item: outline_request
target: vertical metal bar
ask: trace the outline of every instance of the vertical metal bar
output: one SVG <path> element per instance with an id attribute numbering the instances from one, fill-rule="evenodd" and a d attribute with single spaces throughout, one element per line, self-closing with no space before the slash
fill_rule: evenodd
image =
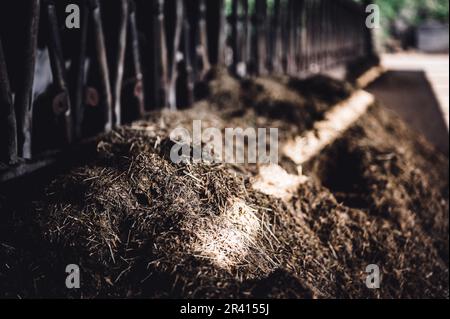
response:
<path id="1" fill-rule="evenodd" d="M 78 54 L 75 59 L 74 64 L 76 74 L 75 79 L 76 83 L 75 83 L 72 106 L 73 110 L 74 128 L 74 138 L 78 140 L 82 137 L 82 125 L 84 114 L 84 105 L 85 79 L 86 67 L 85 69 L 87 46 L 87 36 L 89 21 L 88 16 L 87 2 L 83 0 L 81 8 L 80 43 L 79 41 L 80 47 Z"/>
<path id="2" fill-rule="evenodd" d="M 316 45 L 317 50 L 316 59 L 316 72 L 319 72 L 321 68 L 322 64 L 322 44 L 323 30 L 322 26 L 323 21 L 322 12 L 322 2 L 321 0 L 317 0 L 316 12 L 317 16 L 316 33 Z"/>
<path id="3" fill-rule="evenodd" d="M 256 65 L 258 74 L 263 75 L 267 74 L 267 70 L 266 66 L 267 60 L 267 53 L 266 30 L 266 25 L 267 5 L 266 0 L 255 0 L 255 15 L 256 37 L 257 44 L 256 47 L 256 58 L 257 60 Z"/>
<path id="4" fill-rule="evenodd" d="M 304 50 L 305 54 L 304 69 L 306 74 L 309 72 L 310 68 L 311 61 L 312 43 L 311 39 L 312 27 L 311 5 L 311 0 L 304 0 L 306 1 L 305 6 L 305 30 L 306 28 L 305 35 L 305 46 Z"/>
<path id="5" fill-rule="evenodd" d="M 168 66 L 168 54 L 166 42 L 165 22 L 164 15 L 164 0 L 153 0 L 155 5 L 155 14 L 153 31 L 154 31 L 153 37 L 155 45 L 154 57 L 152 75 L 153 73 L 153 85 L 154 89 L 153 93 L 154 99 L 155 106 L 169 106 L 168 97 L 168 87 L 169 83 Z"/>
<path id="6" fill-rule="evenodd" d="M 337 1 L 336 5 L 336 9 L 337 15 L 336 13 L 337 21 L 337 28 L 338 32 L 337 37 L 338 41 L 337 42 L 337 51 L 336 49 L 337 54 L 337 58 L 336 62 L 339 63 L 343 62 L 342 61 L 343 53 L 343 48 L 344 44 L 343 41 L 344 25 L 342 16 L 342 12 L 341 1 L 339 0 L 335 0 Z"/>
<path id="7" fill-rule="evenodd" d="M 175 34 L 174 34 L 172 55 L 170 76 L 169 93 L 169 106 L 172 111 L 176 110 L 177 106 L 177 102 L 176 85 L 178 74 L 177 69 L 178 61 L 177 56 L 178 56 L 181 39 L 183 28 L 183 19 L 184 15 L 183 0 L 176 0 Z"/>
<path id="8" fill-rule="evenodd" d="M 105 42 L 100 10 L 100 5 L 98 0 L 90 0 L 91 9 L 91 13 L 93 21 L 96 51 L 98 63 L 99 65 L 101 86 L 104 104 L 104 131 L 107 132 L 112 130 L 113 124 L 113 118 L 112 97 L 110 79 L 107 58 Z"/>
<path id="9" fill-rule="evenodd" d="M 32 140 L 32 93 L 34 78 L 36 60 L 37 44 L 39 27 L 40 9 L 41 0 L 31 0 L 27 9 L 27 33 L 24 39 L 25 42 L 23 54 L 24 60 L 21 66 L 20 75 L 22 82 L 16 93 L 15 104 L 15 108 L 17 120 L 18 136 L 18 144 L 19 156 L 26 159 L 30 159 L 32 155 L 32 150 L 31 146 Z"/>
<path id="10" fill-rule="evenodd" d="M 257 53 L 259 45 L 258 46 L 257 25 L 257 18 L 256 1 L 249 0 L 249 15 L 250 19 L 249 30 L 250 43 L 249 47 L 248 66 L 249 74 L 254 75 L 258 73 L 258 55 Z"/>
<path id="11" fill-rule="evenodd" d="M 296 12 L 295 11 L 295 2 L 299 0 L 289 0 L 288 3 L 288 56 L 287 60 L 288 64 L 287 68 L 288 70 L 288 74 L 292 76 L 295 74 L 297 67 L 296 68 L 295 49 L 296 37 L 295 16 Z"/>
<path id="12" fill-rule="evenodd" d="M 325 44 L 326 48 L 325 59 L 325 66 L 328 68 L 330 65 L 330 57 L 331 45 L 330 28 L 331 22 L 330 7 L 330 3 L 326 1 L 325 0 L 324 7 L 325 5 L 324 11 L 325 9 Z"/>
<path id="13" fill-rule="evenodd" d="M 245 25 L 246 21 L 245 4 L 246 0 L 238 0 L 238 13 L 237 11 L 238 27 L 237 41 L 238 47 L 238 60 L 236 73 L 243 78 L 246 74 L 246 35 L 246 27 Z"/>
<path id="14" fill-rule="evenodd" d="M 114 115 L 115 125 L 117 126 L 121 125 L 122 120 L 121 119 L 121 96 L 123 79 L 125 59 L 125 54 L 127 41 L 127 37 L 129 10 L 129 5 L 128 0 L 120 0 L 120 17 L 119 26 L 118 43 L 116 61 L 116 66 L 114 78 L 114 92 L 113 96 L 114 102 Z"/>
<path id="15" fill-rule="evenodd" d="M 303 11 L 303 7 L 304 1 L 302 0 L 297 0 L 295 10 L 295 38 L 296 36 L 295 43 L 295 65 L 296 69 L 295 72 L 295 76 L 298 76 L 301 68 L 301 56 L 302 42 L 301 44 L 302 38 L 302 30 L 303 16 L 302 18 Z"/>
<path id="16" fill-rule="evenodd" d="M 320 45 L 319 66 L 321 70 L 325 69 L 326 65 L 326 59 L 325 61 L 326 55 L 326 26 L 325 5 L 325 0 L 320 0 L 319 4 L 320 26 Z"/>
<path id="17" fill-rule="evenodd" d="M 202 79 L 204 75 L 211 67 L 210 61 L 208 53 L 208 39 L 206 27 L 206 5 L 205 0 L 200 0 L 199 7 L 199 12 L 198 31 L 200 35 L 199 40 L 199 46 L 198 51 L 200 55 L 203 69 L 198 80 Z"/>
<path id="18" fill-rule="evenodd" d="M 183 51 L 185 65 L 186 79 L 186 87 L 187 93 L 186 100 L 182 106 L 190 106 L 193 102 L 194 81 L 193 76 L 193 71 L 191 49 L 191 25 L 189 20 L 187 8 L 187 3 L 184 5 L 183 33 L 184 44 L 183 42 L 184 49 Z"/>
<path id="19" fill-rule="evenodd" d="M 276 27 L 274 23 L 274 2 L 268 1 L 267 7 L 266 38 L 266 44 L 267 48 L 266 57 L 267 55 L 266 66 L 268 73 L 273 73 L 274 63 L 274 57 L 275 39 Z"/>
<path id="20" fill-rule="evenodd" d="M 64 139 L 67 144 L 72 143 L 72 131 L 71 106 L 68 86 L 66 80 L 66 72 L 63 54 L 62 50 L 61 37 L 59 30 L 55 4 L 54 0 L 46 0 L 46 8 L 49 30 L 49 43 L 48 43 L 51 66 L 53 78 L 53 83 L 57 91 L 57 95 L 53 98 L 53 110 L 56 115 L 62 115 L 64 131 Z"/>
<path id="21" fill-rule="evenodd" d="M 225 4 L 225 0 L 215 0 L 218 2 L 219 18 L 220 16 L 218 35 L 218 60 L 217 58 L 218 65 L 225 65 L 226 61 L 226 19 Z"/>
<path id="22" fill-rule="evenodd" d="M 300 32 L 299 51 L 299 62 L 298 60 L 299 75 L 302 76 L 306 69 L 306 65 L 307 35 L 307 6 L 307 0 L 302 0 L 301 9 L 300 8 L 301 22 L 300 21 L 301 28 Z"/>
<path id="23" fill-rule="evenodd" d="M 336 16 L 335 18 L 336 13 L 335 6 L 335 2 L 330 2 L 329 5 L 330 24 L 329 28 L 330 28 L 329 32 L 330 40 L 330 66 L 334 66 L 335 64 L 335 60 L 336 40 L 336 27 L 337 29 L 336 22 Z"/>
<path id="24" fill-rule="evenodd" d="M 282 19 L 282 15 L 281 0 L 275 0 L 273 11 L 273 28 L 274 36 L 273 43 L 274 41 L 273 56 L 273 70 L 275 73 L 280 74 L 283 72 L 282 61 L 282 50 L 283 52 L 282 43 L 282 25 L 281 27 Z"/>
<path id="25" fill-rule="evenodd" d="M 281 23 L 281 31 L 282 53 L 282 60 L 281 60 L 283 71 L 286 75 L 288 72 L 288 65 L 289 65 L 288 61 L 289 55 L 289 26 L 288 19 L 289 15 L 288 0 L 282 0 L 280 4 L 281 6 L 280 8 L 281 12 L 280 14 L 281 18 L 280 25 Z"/>
<path id="26" fill-rule="evenodd" d="M 317 1 L 313 0 L 315 1 L 311 1 L 311 27 L 310 32 L 311 40 L 310 44 L 311 46 L 310 67 L 309 71 L 314 73 L 316 71 L 317 65 L 317 55 L 318 49 L 317 51 L 318 27 L 318 18 Z"/>
<path id="27" fill-rule="evenodd" d="M 17 159 L 17 129 L 15 111 L 13 105 L 12 95 L 10 86 L 9 79 L 5 57 L 3 49 L 1 37 L 0 38 L 0 161 L 3 161 L 9 164 L 13 164 Z"/>
<path id="28" fill-rule="evenodd" d="M 245 64 L 245 75 L 247 75 L 249 71 L 249 67 L 251 62 L 252 42 L 251 27 L 251 19 L 249 1 L 251 0 L 243 0 L 244 30 L 244 41 L 243 60 Z"/>
<path id="29" fill-rule="evenodd" d="M 144 78 L 142 69 L 140 48 L 136 17 L 136 11 L 135 2 L 132 0 L 130 2 L 129 28 L 131 48 L 132 53 L 134 70 L 135 80 L 134 94 L 138 100 L 138 108 L 140 119 L 145 115 L 145 108 L 144 103 L 145 99 L 144 92 Z"/>
<path id="30" fill-rule="evenodd" d="M 231 46 L 233 54 L 233 58 L 232 67 L 231 66 L 232 73 L 237 74 L 237 70 L 238 64 L 240 60 L 239 44 L 238 33 L 238 8 L 239 0 L 232 0 L 232 9 L 231 16 L 229 19 L 229 21 L 231 25 Z"/>

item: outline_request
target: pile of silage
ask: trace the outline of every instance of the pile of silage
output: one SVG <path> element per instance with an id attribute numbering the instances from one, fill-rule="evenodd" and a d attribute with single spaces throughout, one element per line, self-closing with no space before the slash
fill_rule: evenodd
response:
<path id="1" fill-rule="evenodd" d="M 28 252 L 22 263 L 39 260 L 40 271 L 33 271 L 34 288 L 28 289 L 12 284 L 17 255 L 14 239 L 6 243 L 10 248 L 0 248 L 10 267 L 0 275 L 10 284 L 0 292 L 10 296 L 110 297 L 229 298 L 307 298 L 448 297 L 448 229 L 448 159 L 439 155 L 424 141 L 412 133 L 394 116 L 375 106 L 339 140 L 304 168 L 307 179 L 299 175 L 294 164 L 284 158 L 280 164 L 288 173 L 279 175 L 299 181 L 286 197 L 266 195 L 255 187 L 261 168 L 255 165 L 175 164 L 168 158 L 170 130 L 181 125 L 189 128 L 193 120 L 202 120 L 205 127 L 279 127 L 281 142 L 310 128 L 334 102 L 349 95 L 352 91 L 345 85 L 319 78 L 311 82 L 283 81 L 281 85 L 272 79 L 258 79 L 241 83 L 219 72 L 209 83 L 211 98 L 196 105 L 193 109 L 174 113 L 163 112 L 152 115 L 148 120 L 115 131 L 99 139 L 97 160 L 57 177 L 45 190 L 45 196 L 34 202 L 30 227 L 36 234 L 36 253 Z M 71 291 L 64 288 L 62 273 L 66 264 L 79 264 L 82 274 L 81 290 Z M 370 264 L 378 264 L 382 272 L 381 290 L 370 290 L 365 286 L 366 268 Z M 275 111 L 280 105 L 295 118 L 294 124 Z M 313 95 L 314 82 L 325 84 Z M 320 95 L 328 87 L 330 94 Z"/>

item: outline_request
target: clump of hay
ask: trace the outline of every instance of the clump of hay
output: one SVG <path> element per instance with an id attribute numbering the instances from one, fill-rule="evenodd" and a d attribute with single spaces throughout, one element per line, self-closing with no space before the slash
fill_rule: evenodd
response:
<path id="1" fill-rule="evenodd" d="M 445 262 L 448 262 L 448 158 L 438 152 L 421 137 L 414 133 L 393 114 L 378 106 L 373 108 L 364 116 L 334 144 L 329 146 L 325 151 L 309 164 L 311 174 L 316 176 L 334 193 L 338 200 L 351 207 L 370 211 L 371 213 L 390 220 L 399 226 L 402 231 L 407 232 L 412 230 L 421 232 L 423 237 L 427 234 L 434 243 L 437 250 Z"/>
<path id="2" fill-rule="evenodd" d="M 276 79 L 266 78 L 247 80 L 242 83 L 242 100 L 244 104 L 252 107 L 257 114 L 274 119 L 279 119 L 291 124 L 295 123 L 301 130 L 310 129 L 315 121 L 321 118 L 325 110 L 316 109 L 316 105 L 280 83 Z"/>
<path id="3" fill-rule="evenodd" d="M 322 111 L 326 111 L 330 106 L 335 104 L 350 97 L 355 89 L 351 84 L 344 81 L 337 80 L 324 75 L 316 75 L 307 79 L 301 79 L 291 78 L 286 81 L 287 87 L 296 92 L 301 96 L 312 101 L 318 108 L 323 107 Z"/>
<path id="4" fill-rule="evenodd" d="M 256 126 L 284 128 L 280 143 L 285 143 L 305 129 L 305 125 L 294 125 L 255 111 L 254 105 L 245 105 L 241 96 L 242 85 L 230 90 L 239 105 L 220 111 L 220 106 L 230 100 L 230 96 L 222 96 L 220 101 L 204 101 L 187 111 L 155 113 L 146 120 L 114 131 L 99 139 L 96 159 L 59 175 L 45 189 L 45 194 L 34 199 L 31 208 L 23 211 L 10 204 L 3 206 L 9 219 L 0 225 L 0 257 L 3 262 L 0 272 L 1 295 L 31 297 L 77 297 L 214 298 L 387 298 L 448 297 L 448 224 L 448 159 L 437 154 L 426 142 L 409 132 L 398 119 L 375 106 L 323 153 L 304 165 L 302 173 L 290 160 L 282 159 L 279 167 L 260 167 L 256 165 L 174 164 L 167 158 L 168 134 L 177 125 L 189 126 L 197 116 L 214 127 Z M 76 262 L 83 273 L 81 290 L 67 291 L 60 276 L 65 266 Z M 382 271 L 382 289 L 370 291 L 365 285 L 365 270 L 368 264 L 378 264 Z"/>
<path id="5" fill-rule="evenodd" d="M 283 127 L 285 132 L 292 132 L 298 135 L 304 131 L 312 129 L 315 122 L 323 119 L 324 114 L 334 105 L 350 97 L 355 90 L 353 86 L 347 82 L 339 81 L 327 76 L 318 75 L 311 78 L 302 80 L 283 77 L 267 77 L 247 79 L 242 80 L 231 76 L 225 69 L 213 68 L 206 77 L 207 81 L 205 85 L 209 94 L 208 101 L 212 107 L 220 109 L 222 116 L 240 116 L 244 122 L 262 121 L 264 123 Z"/>
<path id="6" fill-rule="evenodd" d="M 98 145 L 98 162 L 77 169 L 56 179 L 47 189 L 46 200 L 37 207 L 39 223 L 47 239 L 53 244 L 65 248 L 65 258 L 76 258 L 80 260 L 80 266 L 91 270 L 92 282 L 83 292 L 88 295 L 95 294 L 113 296 L 122 294 L 124 289 L 132 289 L 134 295 L 158 296 L 175 294 L 172 280 L 176 280 L 181 286 L 180 296 L 193 293 L 191 279 L 195 277 L 199 287 L 214 287 L 226 278 L 236 276 L 238 282 L 260 278 L 269 274 L 278 267 L 277 254 L 273 252 L 276 246 L 271 224 L 265 207 L 254 207 L 255 203 L 249 196 L 252 190 L 246 189 L 245 182 L 222 165 L 192 164 L 175 165 L 166 156 L 165 143 L 157 143 L 166 138 L 149 131 L 151 126 L 140 125 L 130 129 L 120 129 L 103 138 Z M 175 274 L 168 284 L 159 283 L 160 273 Z M 147 292 L 151 286 L 156 292 Z M 195 274 L 199 269 L 203 269 L 201 274 Z M 120 287 L 117 293 L 112 287 Z M 98 272 L 105 274 L 98 278 Z M 230 198 L 230 193 L 237 197 Z"/>
<path id="7" fill-rule="evenodd" d="M 224 269 L 229 269 L 244 264 L 251 250 L 258 250 L 258 246 L 256 242 L 258 233 L 261 232 L 261 222 L 255 214 L 256 210 L 251 208 L 242 199 L 234 199 L 230 201 L 230 207 L 226 209 L 225 213 L 218 218 L 203 220 L 198 223 L 197 242 L 194 243 L 194 251 L 198 252 L 200 256 L 211 260 L 217 266 Z"/>

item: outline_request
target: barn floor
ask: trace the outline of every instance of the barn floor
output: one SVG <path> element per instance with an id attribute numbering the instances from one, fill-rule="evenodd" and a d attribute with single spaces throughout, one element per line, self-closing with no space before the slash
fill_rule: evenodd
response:
<path id="1" fill-rule="evenodd" d="M 211 74 L 207 86 L 208 98 L 186 111 L 153 113 L 147 120 L 125 127 L 99 138 L 96 155 L 85 164 L 74 167 L 53 177 L 23 182 L 0 192 L 0 296 L 15 298 L 38 297 L 247 298 L 388 298 L 449 297 L 448 194 L 448 159 L 410 129 L 398 117 L 376 104 L 342 136 L 299 170 L 291 160 L 284 156 L 278 166 L 264 167 L 248 164 L 243 165 L 173 164 L 167 156 L 170 148 L 169 131 L 181 125 L 189 128 L 194 120 L 202 120 L 205 127 L 279 127 L 281 145 L 312 128 L 332 105 L 349 97 L 353 91 L 349 85 L 321 77 L 306 81 L 262 78 L 240 82 L 217 70 Z M 69 290 L 64 287 L 67 264 L 78 264 L 81 270 L 81 289 Z M 382 272 L 381 289 L 371 290 L 366 287 L 366 266 L 377 264 Z"/>

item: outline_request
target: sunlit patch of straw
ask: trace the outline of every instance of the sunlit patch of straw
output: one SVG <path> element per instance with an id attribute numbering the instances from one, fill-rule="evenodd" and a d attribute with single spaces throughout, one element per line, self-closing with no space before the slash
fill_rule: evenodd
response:
<path id="1" fill-rule="evenodd" d="M 299 167 L 299 175 L 293 175 L 288 173 L 280 166 L 272 164 L 273 165 L 262 166 L 259 170 L 259 174 L 252 180 L 252 188 L 264 194 L 285 200 L 287 201 L 291 199 L 293 195 L 300 185 L 306 182 L 308 178 L 301 173 L 301 167 Z"/>
<path id="2" fill-rule="evenodd" d="M 256 246 L 256 238 L 261 228 L 261 222 L 255 214 L 256 210 L 250 207 L 242 199 L 233 199 L 230 203 L 230 207 L 220 216 L 218 216 L 216 221 L 205 223 L 204 227 L 199 228 L 197 235 L 198 240 L 194 246 L 194 250 L 198 252 L 201 257 L 209 259 L 218 267 L 226 269 L 245 263 L 246 258 L 251 248 Z"/>

